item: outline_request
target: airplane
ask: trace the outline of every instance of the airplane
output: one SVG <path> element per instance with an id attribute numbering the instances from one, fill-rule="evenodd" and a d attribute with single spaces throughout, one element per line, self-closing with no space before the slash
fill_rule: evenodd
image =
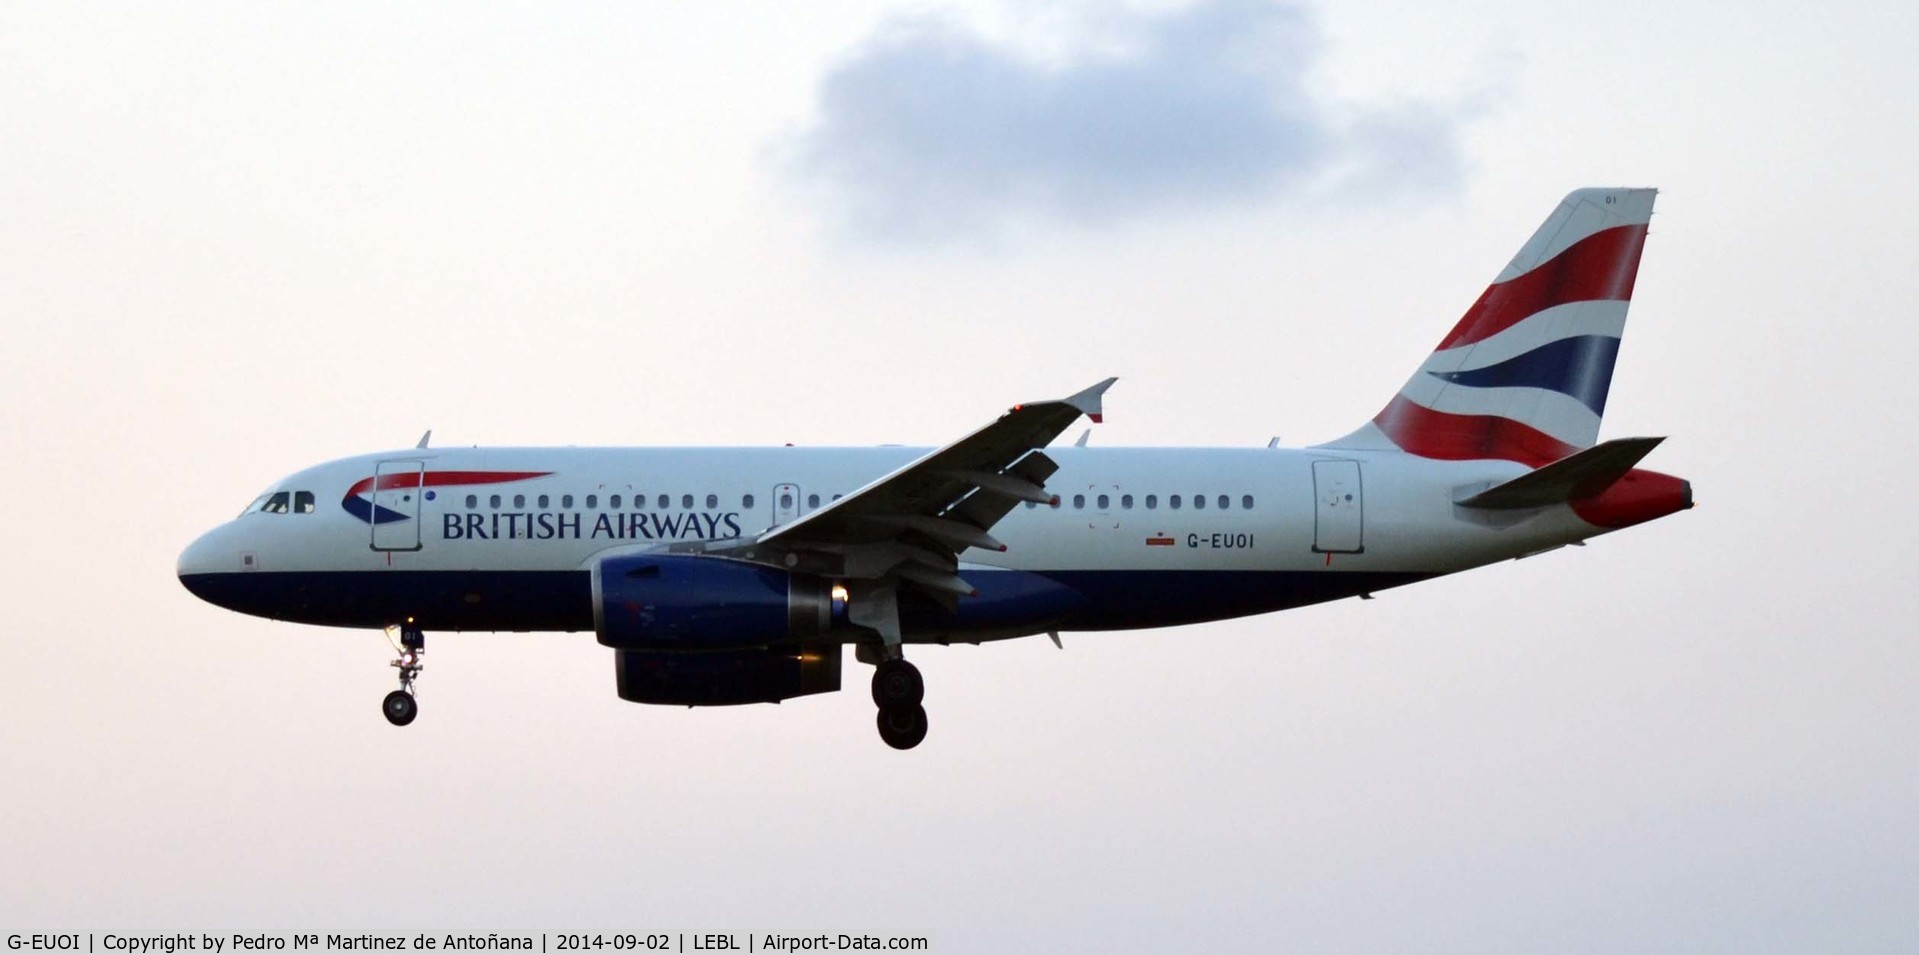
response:
<path id="1" fill-rule="evenodd" d="M 384 630 L 395 647 L 399 686 L 383 699 L 383 715 L 397 727 L 413 722 L 427 631 L 589 631 L 614 652 L 616 694 L 629 702 L 691 706 L 769 703 L 841 689 L 843 646 L 869 666 L 879 736 L 897 750 L 917 747 L 928 733 L 924 678 L 903 652 L 909 646 L 1180 625 L 1253 615 L 1357 596 L 1558 548 L 1692 507 L 1689 481 L 1636 467 L 1664 438 L 1597 439 L 1656 190 L 1610 187 L 1570 192 L 1381 411 L 1345 437 L 1306 447 L 1052 447 L 1082 416 L 1099 423 L 1110 378 L 1063 399 L 1022 403 L 965 437 L 939 448 L 430 448 L 429 444 L 332 461 L 293 474 L 183 550 L 177 576 L 194 596 L 233 611 L 302 624 Z"/>

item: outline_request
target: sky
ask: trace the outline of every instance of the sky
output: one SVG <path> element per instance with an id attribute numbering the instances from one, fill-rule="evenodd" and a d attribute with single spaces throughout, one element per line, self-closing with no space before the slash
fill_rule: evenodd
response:
<path id="1" fill-rule="evenodd" d="M 931 935 L 935 951 L 1897 952 L 1919 948 L 1919 655 L 1909 618 L 1916 347 L 1913 6 L 1468 3 L 723 3 L 685 4 L 0 4 L 0 491 L 10 503 L 0 589 L 0 932 L 886 932 Z M 1601 436 L 1671 435 L 1646 465 L 1693 480 L 1699 508 L 1575 548 L 1351 601 L 1207 626 L 922 650 L 932 735 L 907 754 L 879 745 L 858 667 L 843 693 L 756 707 L 676 711 L 617 700 L 610 653 L 585 634 L 443 635 L 432 639 L 418 724 L 398 732 L 376 714 L 393 678 L 381 635 L 248 619 L 196 601 L 173 578 L 177 552 L 283 475 L 329 458 L 410 445 L 430 426 L 438 444 L 943 444 L 1018 401 L 1060 396 L 1116 374 L 1097 445 L 1256 445 L 1330 440 L 1374 414 L 1565 191 L 1595 184 L 1662 189 Z"/>

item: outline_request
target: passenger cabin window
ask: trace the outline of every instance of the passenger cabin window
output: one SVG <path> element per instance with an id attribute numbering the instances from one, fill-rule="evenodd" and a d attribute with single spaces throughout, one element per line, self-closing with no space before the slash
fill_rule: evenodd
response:
<path id="1" fill-rule="evenodd" d="M 1097 510 L 1104 511 L 1109 509 L 1110 501 L 1109 495 L 1101 494 L 1097 496 Z"/>
<path id="2" fill-rule="evenodd" d="M 1250 495 L 1244 495 L 1241 500 L 1241 505 L 1242 509 L 1251 510 L 1254 506 L 1254 498 Z"/>
<path id="3" fill-rule="evenodd" d="M 597 495 L 590 494 L 585 496 L 584 502 L 587 509 L 597 509 L 598 505 L 598 500 Z"/>
<path id="4" fill-rule="evenodd" d="M 706 497 L 706 508 L 710 510 L 718 508 L 718 497 L 714 494 L 708 494 Z"/>
<path id="5" fill-rule="evenodd" d="M 549 509 L 550 499 L 548 495 L 543 494 L 538 496 L 537 501 L 537 505 L 539 509 L 544 510 Z"/>
<path id="6" fill-rule="evenodd" d="M 808 509 L 817 509 L 821 504 L 821 497 L 816 493 L 808 495 Z"/>
<path id="7" fill-rule="evenodd" d="M 1073 507 L 1076 509 L 1083 509 L 1085 505 L 1085 496 L 1082 494 L 1076 494 L 1073 499 Z"/>
<path id="8" fill-rule="evenodd" d="M 665 494 L 660 494 L 657 498 L 657 508 L 663 510 L 670 508 L 670 496 Z"/>
<path id="9" fill-rule="evenodd" d="M 744 494 L 742 497 L 742 509 L 752 509 L 755 504 L 755 499 L 753 494 Z"/>
<path id="10" fill-rule="evenodd" d="M 500 495 L 495 494 L 490 496 L 489 501 L 489 507 L 493 509 L 499 509 L 503 503 Z"/>
<path id="11" fill-rule="evenodd" d="M 478 505 L 478 499 L 477 495 L 470 494 L 465 497 L 465 507 L 470 510 L 477 509 Z"/>
<path id="12" fill-rule="evenodd" d="M 567 494 L 561 496 L 561 507 L 565 509 L 571 509 L 574 505 L 574 499 L 572 495 Z"/>
<path id="13" fill-rule="evenodd" d="M 516 510 L 524 509 L 526 498 L 522 493 L 513 497 L 513 505 Z"/>
<path id="14" fill-rule="evenodd" d="M 694 497 L 690 494 L 684 494 L 682 497 L 682 508 L 690 510 L 694 507 Z"/>
<path id="15" fill-rule="evenodd" d="M 1149 494 L 1145 497 L 1144 501 L 1146 509 L 1157 509 L 1158 503 L 1157 496 Z"/>
<path id="16" fill-rule="evenodd" d="M 288 512 L 290 496 L 289 492 L 282 491 L 272 494 L 261 509 L 266 513 L 283 514 Z"/>
<path id="17" fill-rule="evenodd" d="M 782 493 L 779 500 L 779 505 L 782 510 L 786 510 L 791 509 L 794 505 L 793 496 L 789 493 Z"/>
<path id="18" fill-rule="evenodd" d="M 1206 506 L 1206 499 L 1204 495 L 1195 495 L 1193 499 L 1193 505 L 1195 509 L 1204 509 Z"/>
<path id="19" fill-rule="evenodd" d="M 1132 509 L 1134 505 L 1134 500 L 1133 496 L 1129 494 L 1121 495 L 1121 509 Z"/>
<path id="20" fill-rule="evenodd" d="M 1181 508 L 1181 495 L 1170 495 L 1168 502 L 1169 508 L 1173 510 L 1177 510 Z"/>
<path id="21" fill-rule="evenodd" d="M 608 505 L 610 509 L 619 509 L 622 505 L 622 496 L 617 494 L 609 495 L 609 501 Z"/>

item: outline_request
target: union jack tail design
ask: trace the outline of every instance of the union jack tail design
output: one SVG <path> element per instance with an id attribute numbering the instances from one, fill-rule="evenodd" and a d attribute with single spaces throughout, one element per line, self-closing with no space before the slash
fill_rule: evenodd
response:
<path id="1" fill-rule="evenodd" d="M 1591 446 L 1596 441 L 1656 193 L 1654 189 L 1582 189 L 1569 194 L 1466 313 L 1385 409 L 1354 433 L 1322 447 L 1361 449 L 1398 449 L 1424 457 L 1454 460 L 1507 459 L 1537 467 Z"/>

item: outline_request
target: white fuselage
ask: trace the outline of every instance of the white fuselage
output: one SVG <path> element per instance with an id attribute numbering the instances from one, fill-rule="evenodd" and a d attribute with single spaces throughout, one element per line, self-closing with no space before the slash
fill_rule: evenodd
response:
<path id="1" fill-rule="evenodd" d="M 260 600 L 210 599 L 251 613 L 323 624 L 368 626 L 368 600 L 348 600 L 337 614 L 311 597 L 355 589 L 384 595 L 383 613 L 402 612 L 411 579 L 459 589 L 459 575 L 475 575 L 467 612 L 438 629 L 591 629 L 588 615 L 555 607 L 549 623 L 528 601 L 572 598 L 500 588 L 515 575 L 584 575 L 605 556 L 717 539 L 752 538 L 845 496 L 926 453 L 918 448 L 821 449 L 777 448 L 562 448 L 414 449 L 338 460 L 296 473 L 276 485 L 254 508 L 196 541 L 181 558 L 182 578 L 222 579 L 220 594 L 258 591 Z M 1020 504 L 992 529 L 1006 551 L 969 550 L 961 555 L 962 576 L 1016 570 L 1062 577 L 1087 594 L 1088 610 L 1055 629 L 1109 629 L 1218 618 L 1332 599 L 1532 553 L 1602 533 L 1562 505 L 1494 521 L 1453 504 L 1462 493 L 1512 478 L 1528 468 L 1509 461 L 1442 462 L 1399 453 L 1288 449 L 1063 447 L 1047 449 L 1060 468 L 1044 485 L 1059 504 Z M 1180 588 L 1204 587 L 1206 575 L 1230 576 L 1237 599 L 1187 606 Z M 1161 588 L 1159 608 L 1142 616 L 1099 605 L 1110 589 L 1137 601 L 1139 587 Z M 369 486 L 374 475 L 423 471 L 455 478 L 386 490 Z M 368 522 L 369 507 L 399 518 Z M 487 603 L 515 602 L 489 618 Z M 284 494 L 285 509 L 263 505 Z"/>

